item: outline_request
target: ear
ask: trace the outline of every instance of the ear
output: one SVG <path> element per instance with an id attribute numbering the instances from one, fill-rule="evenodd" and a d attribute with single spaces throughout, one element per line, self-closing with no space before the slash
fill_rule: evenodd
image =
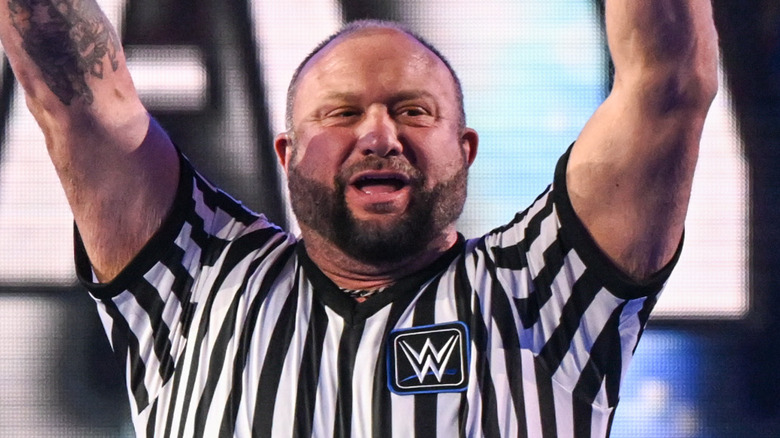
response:
<path id="1" fill-rule="evenodd" d="M 461 136 L 460 140 L 464 155 L 467 160 L 467 164 L 470 166 L 474 161 L 476 157 L 477 153 L 479 138 L 477 133 L 474 129 L 466 128 Z"/>
<path id="2" fill-rule="evenodd" d="M 292 146 L 293 142 L 289 134 L 285 132 L 277 135 L 274 141 L 274 148 L 278 159 L 286 174 L 288 173 L 288 169 L 290 158 L 292 154 Z"/>

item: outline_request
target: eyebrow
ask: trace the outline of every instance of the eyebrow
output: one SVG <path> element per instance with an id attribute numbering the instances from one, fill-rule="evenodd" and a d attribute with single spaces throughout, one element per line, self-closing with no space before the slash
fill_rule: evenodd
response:
<path id="1" fill-rule="evenodd" d="M 391 97 L 390 101 L 394 103 L 406 100 L 411 100 L 419 98 L 424 98 L 436 100 L 436 96 L 425 90 L 404 90 L 395 94 Z M 330 92 L 323 97 L 327 100 L 335 100 L 354 101 L 359 99 L 359 95 L 357 93 L 347 92 Z"/>

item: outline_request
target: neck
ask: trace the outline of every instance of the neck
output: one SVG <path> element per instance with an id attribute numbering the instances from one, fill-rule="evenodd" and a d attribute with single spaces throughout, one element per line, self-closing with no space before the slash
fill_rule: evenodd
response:
<path id="1" fill-rule="evenodd" d="M 457 242 L 457 233 L 454 226 L 449 227 L 433 240 L 422 250 L 397 261 L 377 263 L 370 263 L 348 254 L 318 233 L 301 224 L 301 233 L 306 245 L 306 251 L 309 257 L 325 275 L 338 286 L 345 289 L 353 289 L 372 290 L 390 286 L 400 279 L 424 268 L 432 263 Z"/>

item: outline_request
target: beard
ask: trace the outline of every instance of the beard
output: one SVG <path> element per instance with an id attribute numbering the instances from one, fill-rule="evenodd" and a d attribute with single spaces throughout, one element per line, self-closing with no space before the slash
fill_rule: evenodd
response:
<path id="1" fill-rule="evenodd" d="M 460 216 L 465 202 L 468 172 L 466 164 L 449 179 L 438 183 L 429 189 L 425 189 L 425 179 L 421 172 L 402 159 L 394 157 L 384 158 L 369 156 L 363 160 L 342 170 L 335 178 L 335 190 L 307 177 L 295 167 L 291 167 L 288 177 L 288 185 L 292 208 L 299 222 L 321 235 L 351 257 L 373 264 L 398 262 L 421 252 Z M 403 172 L 410 177 L 410 197 L 405 213 L 393 221 L 377 221 L 357 219 L 347 205 L 345 194 L 351 175 L 369 169 L 374 170 L 389 169 Z"/>

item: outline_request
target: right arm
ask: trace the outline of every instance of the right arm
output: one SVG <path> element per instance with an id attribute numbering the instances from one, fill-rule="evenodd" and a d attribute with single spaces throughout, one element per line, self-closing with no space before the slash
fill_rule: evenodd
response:
<path id="1" fill-rule="evenodd" d="M 131 80 L 120 41 L 111 25 L 94 0 L 0 0 L 0 39 L 16 77 L 24 89 L 28 106 L 44 134 L 48 151 L 63 187 L 88 255 L 99 280 L 108 282 L 127 265 L 159 227 L 171 207 L 178 183 L 178 157 L 170 139 L 150 117 L 141 103 Z"/>

